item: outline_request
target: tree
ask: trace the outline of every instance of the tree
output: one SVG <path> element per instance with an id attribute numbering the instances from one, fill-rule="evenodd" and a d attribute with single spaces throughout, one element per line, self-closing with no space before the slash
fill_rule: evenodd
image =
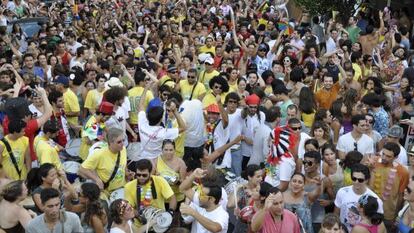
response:
<path id="1" fill-rule="evenodd" d="M 338 11 L 342 19 L 346 19 L 348 18 L 355 13 L 355 9 L 354 7 L 357 2 L 357 0 L 295 0 L 296 3 L 304 9 L 308 11 L 312 15 L 324 15 L 329 14 L 333 11 Z"/>

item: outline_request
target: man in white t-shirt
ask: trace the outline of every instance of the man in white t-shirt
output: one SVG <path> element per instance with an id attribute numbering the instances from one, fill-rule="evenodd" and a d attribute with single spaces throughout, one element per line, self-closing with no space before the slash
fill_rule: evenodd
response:
<path id="1" fill-rule="evenodd" d="M 368 136 L 364 133 L 367 126 L 367 122 L 365 116 L 366 115 L 355 115 L 351 117 L 351 122 L 353 126 L 353 130 L 350 132 L 340 136 L 338 140 L 337 147 L 339 159 L 344 160 L 347 153 L 351 151 L 358 151 L 365 156 L 374 154 L 374 143 L 371 137 Z"/>
<path id="2" fill-rule="evenodd" d="M 233 140 L 238 136 L 242 134 L 242 126 L 244 121 L 241 115 L 242 109 L 238 108 L 240 99 L 240 95 L 234 92 L 230 92 L 232 93 L 227 94 L 225 101 L 226 106 L 227 106 L 226 110 L 228 114 L 229 122 L 229 137 L 230 141 Z M 237 176 L 241 176 L 242 166 L 242 162 L 243 158 L 241 152 L 241 144 L 237 144 L 232 146 L 230 150 L 231 152 L 231 168 L 233 173 Z"/>
<path id="3" fill-rule="evenodd" d="M 177 108 L 174 102 L 171 102 L 169 106 L 166 106 L 167 111 L 173 112 L 178 124 L 178 128 L 165 128 L 160 125 L 164 114 L 164 109 L 162 106 L 158 106 L 152 107 L 148 109 L 147 113 L 144 111 L 145 107 L 145 97 L 148 90 L 148 86 L 145 88 L 140 100 L 138 110 L 138 116 L 139 134 L 141 141 L 141 157 L 149 159 L 154 160 L 161 154 L 162 150 L 162 142 L 167 139 L 174 140 L 178 137 L 179 133 L 183 132 L 185 129 L 185 124 L 180 114 L 178 113 Z"/>
<path id="4" fill-rule="evenodd" d="M 183 217 L 185 223 L 192 223 L 191 233 L 207 233 L 211 232 L 226 233 L 228 228 L 229 216 L 228 214 L 219 203 L 222 195 L 222 188 L 216 185 L 211 185 L 207 186 L 204 186 L 201 188 L 199 201 L 200 206 L 193 203 L 189 205 L 182 203 L 180 207 L 180 211 Z"/>
<path id="5" fill-rule="evenodd" d="M 361 216 L 357 209 L 358 201 L 360 197 L 367 194 L 374 197 L 378 199 L 378 212 L 383 214 L 383 203 L 381 199 L 371 190 L 367 187 L 370 177 L 370 172 L 368 167 L 364 165 L 358 163 L 351 167 L 351 173 L 352 185 L 344 187 L 338 190 L 334 204 L 335 204 L 335 213 L 340 216 L 341 222 L 347 227 L 349 232 L 351 231 L 352 227 L 361 222 L 362 217 Z"/>

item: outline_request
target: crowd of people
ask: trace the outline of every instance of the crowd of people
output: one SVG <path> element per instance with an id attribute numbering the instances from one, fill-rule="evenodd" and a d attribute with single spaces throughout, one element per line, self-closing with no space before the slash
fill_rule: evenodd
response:
<path id="1" fill-rule="evenodd" d="M 411 48 L 414 21 L 407 8 L 395 9 L 390 8 L 376 9 L 363 0 L 351 17 L 347 12 L 327 12 L 323 15 L 313 15 L 303 7 L 300 17 L 288 11 L 289 0 L 254 1 L 210 0 L 176 1 L 94 0 L 42 1 L 38 0 L 2 0 L 0 11 L 0 114 L 1 126 L 0 157 L 0 233 L 61 233 L 129 233 L 136 232 L 205 233 L 210 232 L 233 233 L 345 233 L 410 233 L 414 227 L 414 137 L 412 128 L 414 85 L 414 59 Z M 32 36 L 16 19 L 38 20 L 38 29 Z"/>

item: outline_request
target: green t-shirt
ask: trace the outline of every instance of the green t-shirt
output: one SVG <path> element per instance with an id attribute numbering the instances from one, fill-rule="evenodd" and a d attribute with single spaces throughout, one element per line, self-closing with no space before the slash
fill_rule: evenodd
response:
<path id="1" fill-rule="evenodd" d="M 349 34 L 349 38 L 352 42 L 353 43 L 357 42 L 357 40 L 358 36 L 361 31 L 361 29 L 359 27 L 355 26 L 351 27 L 349 27 L 346 29 Z"/>

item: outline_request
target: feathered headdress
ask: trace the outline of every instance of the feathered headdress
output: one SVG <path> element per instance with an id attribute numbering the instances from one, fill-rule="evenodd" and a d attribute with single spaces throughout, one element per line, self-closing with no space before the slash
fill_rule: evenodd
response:
<path id="1" fill-rule="evenodd" d="M 272 131 L 272 136 L 273 140 L 271 146 L 267 160 L 268 163 L 272 165 L 278 164 L 282 156 L 287 157 L 292 157 L 292 152 L 295 148 L 297 140 L 297 137 L 289 127 L 277 127 Z"/>

